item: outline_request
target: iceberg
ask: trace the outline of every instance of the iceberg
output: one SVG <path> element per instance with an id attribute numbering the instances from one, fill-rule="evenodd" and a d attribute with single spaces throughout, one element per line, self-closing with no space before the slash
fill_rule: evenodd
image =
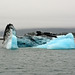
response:
<path id="1" fill-rule="evenodd" d="M 67 35 L 56 36 L 58 37 L 51 40 L 45 44 L 37 46 L 34 48 L 39 48 L 52 49 L 75 49 L 75 46 L 74 37 L 72 33 L 68 33 Z"/>
<path id="2" fill-rule="evenodd" d="M 4 38 L 3 45 L 4 48 L 9 49 L 15 49 L 25 47 L 39 48 L 50 49 L 75 49 L 75 46 L 74 37 L 72 33 L 68 33 L 67 35 L 63 35 L 57 36 L 54 38 L 50 37 L 52 38 L 45 36 L 41 36 L 33 35 L 35 36 L 30 35 L 26 35 L 20 38 L 16 36 L 16 31 L 13 25 L 11 24 L 7 25 L 7 26 L 5 30 L 3 38 Z"/>

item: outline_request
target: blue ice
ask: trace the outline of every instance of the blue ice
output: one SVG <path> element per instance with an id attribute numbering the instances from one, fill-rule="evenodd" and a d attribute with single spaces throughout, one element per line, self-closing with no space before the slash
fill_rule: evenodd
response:
<path id="1" fill-rule="evenodd" d="M 69 33 L 66 35 L 57 36 L 57 38 L 55 38 L 49 41 L 45 44 L 37 46 L 34 48 L 39 48 L 52 49 L 75 49 L 75 46 L 74 37 L 72 33 Z"/>
<path id="2" fill-rule="evenodd" d="M 17 49 L 18 48 L 17 43 L 17 37 L 13 35 L 12 36 L 11 47 L 11 49 Z"/>
<path id="3" fill-rule="evenodd" d="M 32 47 L 40 45 L 45 44 L 49 41 L 51 40 L 46 37 L 37 36 L 33 36 L 27 35 L 29 36 L 25 36 L 21 38 L 16 39 L 19 41 L 17 41 L 18 45 L 18 47 Z"/>
<path id="4" fill-rule="evenodd" d="M 17 49 L 18 47 L 17 43 L 17 39 L 15 31 L 12 31 L 12 29 L 10 29 L 10 33 L 7 33 L 11 35 L 7 37 L 3 45 L 5 47 L 3 48 L 10 49 Z"/>
<path id="5" fill-rule="evenodd" d="M 8 38 L 6 41 L 6 45 L 5 45 L 7 49 L 16 49 L 22 47 L 29 47 L 38 48 L 51 49 L 75 49 L 75 46 L 74 37 L 72 33 L 68 33 L 67 35 L 61 35 L 56 37 L 58 38 L 55 38 L 51 39 L 47 37 L 37 36 L 28 36 L 30 35 L 26 36 L 22 37 L 23 38 L 18 38 L 14 35 L 12 35 L 9 37 Z M 10 39 L 10 37 L 11 37 L 11 38 Z"/>

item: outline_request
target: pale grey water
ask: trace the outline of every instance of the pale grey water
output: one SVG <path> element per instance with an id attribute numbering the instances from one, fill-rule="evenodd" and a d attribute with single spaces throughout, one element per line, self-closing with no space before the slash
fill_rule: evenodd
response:
<path id="1" fill-rule="evenodd" d="M 11 50 L 3 49 L 1 44 L 1 40 L 0 43 L 0 75 L 75 75 L 75 50 L 51 50 L 43 49 L 27 48 L 20 48 L 16 50 Z"/>

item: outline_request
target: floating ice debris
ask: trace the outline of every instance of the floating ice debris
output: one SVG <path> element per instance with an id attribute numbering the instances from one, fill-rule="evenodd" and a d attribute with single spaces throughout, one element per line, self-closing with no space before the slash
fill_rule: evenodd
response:
<path id="1" fill-rule="evenodd" d="M 67 35 L 63 35 L 59 36 L 58 37 L 51 40 L 45 44 L 37 46 L 34 48 L 39 48 L 52 49 L 75 49 L 74 37 L 73 37 L 72 33 L 68 33 Z"/>
<path id="2" fill-rule="evenodd" d="M 42 33 L 44 34 L 48 34 L 49 36 L 53 36 L 54 38 L 54 36 L 58 38 L 55 38 L 51 39 L 46 36 L 47 37 L 39 36 L 34 36 L 28 35 L 21 38 L 16 37 L 16 31 L 13 25 L 11 24 L 10 24 L 8 25 L 7 26 L 4 33 L 4 38 L 3 36 L 4 40 L 4 43 L 3 41 L 4 48 L 9 49 L 16 49 L 22 47 L 27 47 L 38 48 L 53 49 L 75 49 L 75 46 L 74 37 L 72 33 L 68 33 L 67 35 L 62 35 L 58 36 L 52 35 L 49 33 Z"/>

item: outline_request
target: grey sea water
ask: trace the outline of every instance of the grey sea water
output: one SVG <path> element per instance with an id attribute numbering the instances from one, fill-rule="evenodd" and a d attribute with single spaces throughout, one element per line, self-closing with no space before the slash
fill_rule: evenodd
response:
<path id="1" fill-rule="evenodd" d="M 16 50 L 10 50 L 4 49 L 3 50 L 2 45 L 0 40 L 0 75 L 75 75 L 75 50 L 50 50 L 44 49 L 28 48 L 20 48 Z"/>

